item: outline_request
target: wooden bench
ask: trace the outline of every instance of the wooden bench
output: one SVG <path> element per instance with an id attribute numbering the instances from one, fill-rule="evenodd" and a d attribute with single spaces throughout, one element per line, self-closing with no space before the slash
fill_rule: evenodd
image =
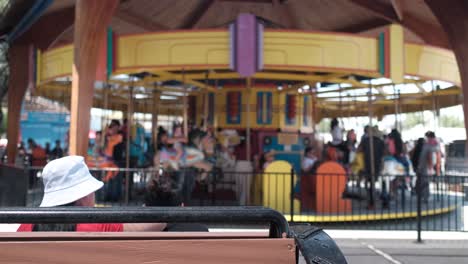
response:
<path id="1" fill-rule="evenodd" d="M 73 264 L 96 263 L 102 264 L 137 263 L 157 264 L 170 263 L 240 263 L 244 264 L 269 263 L 293 264 L 297 262 L 299 248 L 309 263 L 346 263 L 344 257 L 331 239 L 322 230 L 309 228 L 297 236 L 290 229 L 282 214 L 270 209 L 237 207 L 233 208 L 192 208 L 170 207 L 158 208 L 73 208 L 67 209 L 57 208 L 11 209 L 0 211 L 0 223 L 48 223 L 135 222 L 197 222 L 240 223 L 265 222 L 270 223 L 270 232 L 221 232 L 217 233 L 199 232 L 178 232 L 118 233 L 42 232 L 20 233 L 0 233 L 0 262 L 12 264 L 28 263 L 54 263 Z M 313 258 L 323 262 L 310 262 Z"/>

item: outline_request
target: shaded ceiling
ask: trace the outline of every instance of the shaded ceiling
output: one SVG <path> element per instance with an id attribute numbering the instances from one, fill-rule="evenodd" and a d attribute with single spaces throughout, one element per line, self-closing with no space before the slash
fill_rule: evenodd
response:
<path id="1" fill-rule="evenodd" d="M 448 43 L 445 34 L 436 18 L 423 0 L 414 0 L 408 1 L 396 0 L 254 0 L 159 0 L 122 0 L 118 9 L 111 22 L 111 26 L 117 34 L 140 33 L 165 30 L 186 29 L 200 29 L 225 27 L 236 18 L 239 13 L 247 12 L 252 13 L 264 21 L 268 27 L 290 29 L 327 31 L 357 33 L 369 36 L 376 36 L 383 27 L 391 23 L 401 23 L 405 28 L 405 35 L 406 41 L 411 42 L 425 43 L 448 48 Z M 75 0 L 56 0 L 44 15 L 62 11 L 74 5 Z M 73 27 L 60 36 L 55 45 L 73 42 Z"/>

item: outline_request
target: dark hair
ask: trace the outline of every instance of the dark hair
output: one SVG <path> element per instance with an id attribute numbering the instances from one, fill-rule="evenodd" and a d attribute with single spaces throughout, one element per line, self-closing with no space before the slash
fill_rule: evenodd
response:
<path id="1" fill-rule="evenodd" d="M 157 144 L 156 148 L 157 150 L 161 150 L 162 149 L 164 145 L 161 141 L 161 140 L 163 136 L 167 136 L 168 133 L 167 132 L 162 126 L 159 126 L 158 129 L 157 140 Z"/>
<path id="2" fill-rule="evenodd" d="M 411 157 L 411 160 L 413 167 L 414 170 L 416 173 L 419 165 L 419 161 L 420 155 L 422 151 L 425 141 L 425 139 L 423 138 L 419 138 L 417 141 L 413 151 L 413 153 Z"/>
<path id="3" fill-rule="evenodd" d="M 434 132 L 430 131 L 426 132 L 425 136 L 428 138 L 435 138 L 436 137 Z"/>
<path id="4" fill-rule="evenodd" d="M 304 156 L 307 156 L 308 153 L 314 150 L 314 148 L 312 147 L 306 147 L 304 151 Z"/>
<path id="5" fill-rule="evenodd" d="M 331 122 L 331 130 L 332 130 L 337 126 L 338 126 L 339 123 L 337 118 L 333 118 Z"/>
<path id="6" fill-rule="evenodd" d="M 149 187 L 147 188 L 145 196 L 145 206 L 178 206 L 182 203 L 176 193 L 172 189 L 169 181 L 169 186 L 166 186 L 159 181 L 154 179 Z"/>
<path id="7" fill-rule="evenodd" d="M 65 224 L 61 223 L 51 223 L 47 224 L 34 224 L 32 230 L 34 232 L 75 232 L 76 230 L 76 223 L 69 223 Z M 70 203 L 65 205 L 61 205 L 60 207 L 73 206 L 75 205 L 75 202 Z"/>
<path id="8" fill-rule="evenodd" d="M 393 139 L 395 144 L 396 154 L 399 155 L 403 153 L 403 142 L 401 136 L 401 134 L 396 129 L 392 129 L 391 133 L 388 136 Z"/>
<path id="9" fill-rule="evenodd" d="M 121 127 L 119 126 L 121 125 L 119 121 L 115 119 L 114 119 L 112 120 L 111 121 L 111 122 L 109 126 L 109 128 L 113 128 L 115 126 Z"/>
<path id="10" fill-rule="evenodd" d="M 197 145 L 195 143 L 196 140 L 200 140 L 204 138 L 207 134 L 207 133 L 199 129 L 195 129 L 191 131 L 190 131 L 188 136 L 189 140 L 189 141 L 188 145 L 193 147 L 197 147 Z"/>
<path id="11" fill-rule="evenodd" d="M 263 167 L 266 162 L 266 159 L 264 154 L 262 154 L 261 156 L 260 154 L 259 164 L 259 168 L 257 169 L 262 170 L 263 170 Z"/>
<path id="12" fill-rule="evenodd" d="M 368 125 L 367 124 L 364 128 L 364 132 L 367 133 L 369 132 L 370 126 Z"/>

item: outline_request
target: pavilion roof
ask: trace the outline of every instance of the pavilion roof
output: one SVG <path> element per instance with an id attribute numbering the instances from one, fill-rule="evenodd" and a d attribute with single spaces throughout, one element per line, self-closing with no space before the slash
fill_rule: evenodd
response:
<path id="1" fill-rule="evenodd" d="M 448 41 L 438 21 L 423 0 L 404 1 L 398 0 L 176 0 L 122 0 L 111 23 L 111 28 L 118 34 L 140 33 L 167 30 L 216 28 L 225 27 L 237 17 L 239 13 L 252 13 L 265 22 L 266 27 L 291 29 L 357 33 L 364 35 L 376 36 L 381 28 L 391 23 L 401 23 L 405 28 L 405 39 L 409 42 L 425 43 L 448 48 Z M 75 0 L 57 0 L 46 10 L 45 15 L 66 10 L 73 7 Z M 73 39 L 73 27 L 66 31 L 55 44 L 70 43 Z"/>

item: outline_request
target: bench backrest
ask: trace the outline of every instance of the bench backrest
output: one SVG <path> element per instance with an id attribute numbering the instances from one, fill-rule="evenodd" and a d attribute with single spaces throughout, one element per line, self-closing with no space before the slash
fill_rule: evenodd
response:
<path id="1" fill-rule="evenodd" d="M 13 264 L 26 263 L 52 263 L 77 264 L 96 263 L 103 264 L 110 263 L 114 264 L 141 263 L 194 263 L 207 264 L 212 263 L 235 264 L 279 263 L 289 264 L 296 263 L 296 257 L 294 240 L 290 238 L 267 238 L 268 234 L 248 233 L 115 233 L 51 233 L 35 232 L 33 233 L 0 233 L 0 262 Z"/>

